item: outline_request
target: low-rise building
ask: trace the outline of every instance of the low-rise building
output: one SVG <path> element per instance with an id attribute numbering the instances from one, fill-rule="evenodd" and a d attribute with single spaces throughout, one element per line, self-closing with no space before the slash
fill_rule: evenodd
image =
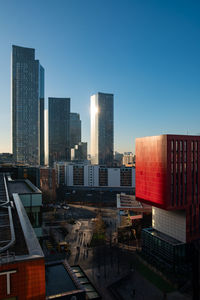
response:
<path id="1" fill-rule="evenodd" d="M 118 226 L 124 226 L 133 225 L 131 224 L 136 220 L 142 219 L 145 214 L 150 215 L 151 215 L 152 211 L 152 207 L 149 205 L 140 202 L 136 200 L 135 195 L 128 195 L 124 193 L 120 193 L 122 194 L 117 194 L 117 201 L 118 221 Z"/>
<path id="2" fill-rule="evenodd" d="M 40 168 L 40 188 L 42 192 L 44 201 L 46 200 L 46 199 L 51 201 L 56 199 L 56 194 L 57 182 L 56 171 L 54 168 L 46 167 L 42 167 L 44 168 Z"/>
<path id="3" fill-rule="evenodd" d="M 27 300 L 32 299 L 45 300 L 45 270 L 44 255 L 37 239 L 19 195 L 16 193 L 12 194 L 8 193 L 8 188 L 6 176 L 0 173 L 0 190 L 1 194 L 0 203 L 0 277 L 0 299 L 14 299 Z"/>
<path id="4" fill-rule="evenodd" d="M 0 165 L 0 173 L 8 173 L 11 175 L 12 179 L 29 179 L 32 183 L 33 184 L 39 188 L 40 188 L 40 170 L 39 166 L 18 165 L 14 164 L 3 164 L 5 165 Z"/>
<path id="5" fill-rule="evenodd" d="M 0 153 L 0 164 L 12 164 L 14 163 L 13 154 L 11 153 Z"/>
<path id="6" fill-rule="evenodd" d="M 135 168 L 131 167 L 109 168 L 105 166 L 95 165 L 90 165 L 87 163 L 79 163 L 79 164 L 64 162 L 57 162 L 55 166 L 57 173 L 57 180 L 59 185 L 73 186 L 94 187 L 130 187 L 135 188 Z"/>
<path id="7" fill-rule="evenodd" d="M 7 179 L 7 184 L 9 196 L 11 197 L 16 194 L 17 194 L 21 201 L 24 207 L 32 225 L 36 234 L 38 238 L 42 237 L 42 214 L 41 210 L 42 204 L 42 192 L 34 185 L 27 179 L 25 180 L 17 179 L 19 180 L 12 180 L 9 176 Z"/>

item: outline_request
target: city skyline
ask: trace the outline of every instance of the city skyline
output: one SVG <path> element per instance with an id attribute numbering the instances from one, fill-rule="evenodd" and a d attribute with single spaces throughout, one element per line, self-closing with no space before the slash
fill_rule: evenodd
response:
<path id="1" fill-rule="evenodd" d="M 89 0 L 85 2 L 79 1 L 75 3 L 64 1 L 58 6 L 56 2 L 50 1 L 48 7 L 43 3 L 36 1 L 31 3 L 12 1 L 0 5 L 0 40 L 1 44 L 0 55 L 1 66 L 0 79 L 1 84 L 0 99 L 0 124 L 2 129 L 0 133 L 0 152 L 6 152 L 11 151 L 11 145 L 10 64 L 10 56 L 12 44 L 36 49 L 36 55 L 42 63 L 46 71 L 45 90 L 45 109 L 47 105 L 47 100 L 50 96 L 71 98 L 72 107 L 71 111 L 79 112 L 82 122 L 82 140 L 90 142 L 90 121 L 89 106 L 90 96 L 98 91 L 115 94 L 115 109 L 114 113 L 115 143 L 114 150 L 121 152 L 129 151 L 134 152 L 134 141 L 136 137 L 162 134 L 166 133 L 199 135 L 200 130 L 198 113 L 200 92 L 199 85 L 200 77 L 199 73 L 200 61 L 199 55 L 200 45 L 200 21 L 198 17 L 200 10 L 200 5 L 194 2 L 170 1 L 161 4 L 160 1 L 148 2 L 131 1 L 123 2 L 107 1 L 95 2 Z M 37 23 L 34 21 L 37 14 Z M 32 14 L 27 13 L 31 10 Z"/>

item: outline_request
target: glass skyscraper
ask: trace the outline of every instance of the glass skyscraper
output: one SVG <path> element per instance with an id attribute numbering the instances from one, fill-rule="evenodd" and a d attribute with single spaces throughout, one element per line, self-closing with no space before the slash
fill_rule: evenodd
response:
<path id="1" fill-rule="evenodd" d="M 12 104 L 12 145 L 14 160 L 19 163 L 34 165 L 44 164 L 44 68 L 40 65 L 39 60 L 35 60 L 35 49 L 22 47 L 12 45 L 12 86 L 11 90 Z"/>
<path id="2" fill-rule="evenodd" d="M 109 166 L 113 165 L 113 158 L 114 136 L 114 128 L 113 124 L 114 120 L 113 115 L 113 104 L 114 98 L 113 94 L 98 93 L 91 96 L 90 106 L 91 114 L 91 160 L 92 164 L 101 164 Z"/>
<path id="3" fill-rule="evenodd" d="M 79 144 L 81 141 L 81 124 L 80 115 L 77 113 L 70 113 L 70 142 L 71 148 L 74 148 L 74 146 Z"/>
<path id="4" fill-rule="evenodd" d="M 59 161 L 69 161 L 71 156 L 70 147 L 70 98 L 48 98 L 48 105 L 49 113 L 48 117 L 49 131 L 49 165 L 52 166 L 54 162 Z"/>

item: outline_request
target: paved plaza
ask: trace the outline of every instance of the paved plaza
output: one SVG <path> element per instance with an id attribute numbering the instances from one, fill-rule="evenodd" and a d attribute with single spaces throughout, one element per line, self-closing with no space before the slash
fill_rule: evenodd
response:
<path id="1" fill-rule="evenodd" d="M 133 299 L 138 300 L 187 300 L 191 299 L 177 292 L 169 293 L 168 294 L 163 292 L 140 274 L 134 266 L 134 259 L 133 259 L 135 247 L 118 247 L 113 238 L 116 236 L 116 213 L 115 209 L 110 208 L 101 208 L 102 219 L 107 222 L 106 235 L 107 242 L 104 245 L 96 247 L 90 247 L 90 243 L 92 238 L 94 226 L 94 219 L 99 211 L 99 209 L 91 208 L 70 206 L 70 208 L 67 212 L 59 208 L 58 213 L 60 214 L 61 224 L 67 229 L 68 234 L 62 238 L 69 243 L 70 247 L 71 253 L 68 257 L 68 261 L 70 265 L 80 265 L 91 281 L 105 300 L 120 299 L 129 300 Z M 70 224 L 64 220 L 68 218 L 72 218 L 75 220 L 75 224 Z M 56 226 L 60 226 L 58 222 Z"/>

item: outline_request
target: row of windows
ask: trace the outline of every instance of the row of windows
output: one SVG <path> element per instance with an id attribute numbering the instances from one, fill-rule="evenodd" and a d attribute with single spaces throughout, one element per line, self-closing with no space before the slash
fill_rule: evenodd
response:
<path id="1" fill-rule="evenodd" d="M 192 142 L 186 141 L 181 141 L 183 140 L 177 141 L 171 140 L 171 151 L 174 151 L 174 146 L 177 152 L 179 148 L 180 151 L 187 151 L 187 144 L 191 143 L 191 151 L 198 151 L 198 141 L 190 141 Z"/>
<path id="2" fill-rule="evenodd" d="M 185 204 L 187 204 L 187 187 L 189 175 L 191 178 L 191 195 L 192 203 L 196 202 L 198 204 L 198 159 L 200 159 L 198 156 L 198 141 L 173 141 L 172 139 L 171 144 L 171 204 L 174 206 L 176 200 L 176 205 L 179 205 L 179 200 L 181 205 Z M 187 152 L 187 147 L 191 146 L 191 159 L 190 166 L 188 161 Z M 180 191 L 180 198 L 179 195 L 179 189 Z M 180 150 L 180 152 L 177 151 Z"/>

